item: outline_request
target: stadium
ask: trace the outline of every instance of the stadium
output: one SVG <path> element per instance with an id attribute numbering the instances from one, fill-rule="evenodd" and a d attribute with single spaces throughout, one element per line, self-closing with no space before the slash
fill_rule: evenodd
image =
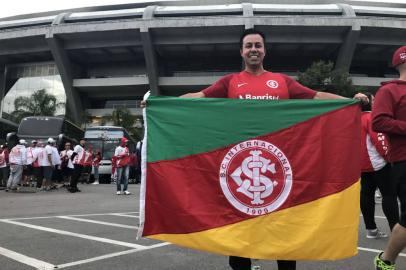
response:
<path id="1" fill-rule="evenodd" d="M 63 106 L 58 109 L 58 114 L 67 114 L 74 122 L 81 123 L 84 114 L 94 117 L 94 124 L 98 124 L 98 119 L 119 106 L 127 106 L 134 114 L 140 114 L 139 103 L 145 93 L 149 90 L 155 95 L 175 96 L 204 88 L 226 74 L 241 70 L 242 62 L 239 53 L 239 36 L 244 29 L 253 27 L 267 34 L 267 46 L 266 69 L 294 76 L 318 60 L 333 61 L 336 69 L 342 69 L 349 72 L 355 85 L 377 88 L 381 82 L 397 76 L 396 71 L 390 67 L 391 56 L 396 48 L 406 44 L 406 4 L 351 1 L 284 0 L 219 1 L 149 1 L 126 4 L 53 11 L 4 18 L 0 19 L 0 116 L 4 118 L 13 114 L 15 98 L 26 97 L 41 89 L 53 94 Z"/>

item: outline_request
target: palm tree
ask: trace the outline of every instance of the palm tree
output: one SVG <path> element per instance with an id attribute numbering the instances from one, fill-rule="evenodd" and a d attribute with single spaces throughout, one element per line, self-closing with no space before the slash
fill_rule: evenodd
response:
<path id="1" fill-rule="evenodd" d="M 135 118 L 127 107 L 118 107 L 113 110 L 111 115 L 108 115 L 104 116 L 104 117 L 107 122 L 112 122 L 114 126 L 115 125 L 117 126 L 121 126 L 127 129 L 133 126 L 135 122 Z"/>
<path id="2" fill-rule="evenodd" d="M 111 122 L 116 126 L 120 126 L 125 128 L 135 140 L 140 140 L 142 136 L 142 126 L 140 127 L 136 125 L 136 122 L 142 122 L 139 118 L 131 114 L 131 111 L 126 107 L 119 107 L 114 109 L 111 115 L 107 115 L 102 118 L 106 122 Z"/>
<path id="3" fill-rule="evenodd" d="M 47 93 L 45 89 L 42 89 L 35 92 L 29 97 L 21 96 L 15 99 L 14 104 L 15 110 L 13 113 L 16 118 L 17 118 L 18 122 L 23 118 L 29 116 L 54 116 L 57 108 L 64 105 L 64 103 L 58 103 L 57 98 L 53 95 Z"/>

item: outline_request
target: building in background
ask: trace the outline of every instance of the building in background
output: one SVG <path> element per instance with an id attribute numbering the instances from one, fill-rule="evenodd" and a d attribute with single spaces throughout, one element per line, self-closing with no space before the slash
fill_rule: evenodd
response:
<path id="1" fill-rule="evenodd" d="M 333 61 L 336 67 L 350 72 L 355 85 L 377 87 L 380 82 L 396 76 L 396 72 L 390 68 L 389 61 L 393 52 L 397 47 L 406 44 L 406 4 L 348 1 L 282 0 L 220 1 L 207 0 L 203 1 L 150 1 L 129 4 L 94 7 L 17 16 L 0 19 L 0 115 L 13 115 L 15 99 L 21 96 L 29 96 L 36 91 L 44 89 L 57 97 L 59 104 L 56 114 L 65 114 L 76 123 L 82 123 L 85 116 L 91 116 L 93 125 L 99 125 L 103 115 L 110 114 L 114 108 L 125 106 L 135 114 L 140 114 L 139 102 L 146 91 L 150 89 L 154 95 L 176 95 L 199 90 L 215 81 L 222 75 L 241 70 L 242 64 L 239 54 L 239 36 L 244 29 L 254 27 L 267 35 L 268 54 L 265 61 L 267 69 L 292 75 L 304 70 L 317 60 Z"/>

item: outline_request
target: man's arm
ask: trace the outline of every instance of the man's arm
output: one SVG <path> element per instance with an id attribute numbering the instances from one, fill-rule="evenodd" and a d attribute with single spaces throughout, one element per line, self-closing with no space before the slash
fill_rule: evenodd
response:
<path id="1" fill-rule="evenodd" d="M 314 95 L 314 99 L 347 99 L 347 98 L 334 94 L 326 92 L 317 92 L 315 96 Z"/>
<path id="2" fill-rule="evenodd" d="M 179 96 L 182 98 L 204 98 L 206 97 L 204 93 L 202 91 L 198 91 L 200 92 L 189 93 Z"/>
<path id="3" fill-rule="evenodd" d="M 326 92 L 317 92 L 315 96 L 314 95 L 314 99 L 348 99 L 348 98 L 338 95 Z M 360 93 L 356 93 L 358 94 L 354 95 L 353 99 L 356 99 L 360 101 L 360 102 L 364 104 L 368 104 L 369 103 L 369 99 L 368 98 L 365 94 Z"/>
<path id="4" fill-rule="evenodd" d="M 372 129 L 376 132 L 380 132 L 389 134 L 393 134 L 406 135 L 406 122 L 401 120 L 395 119 L 394 110 L 395 110 L 394 105 L 394 100 L 390 92 L 386 89 L 381 89 L 377 92 L 372 113 Z"/>
<path id="5" fill-rule="evenodd" d="M 316 91 L 304 86 L 290 77 L 286 75 L 283 75 L 287 84 L 289 90 L 289 94 L 290 98 L 297 99 L 348 99 L 345 97 L 343 97 L 332 93 Z M 365 95 L 361 93 L 357 93 L 353 98 L 358 100 L 362 102 L 363 103 L 368 104 L 369 102 L 368 97 Z"/>
<path id="6" fill-rule="evenodd" d="M 204 98 L 206 97 L 204 93 L 201 91 L 192 93 L 186 93 L 186 94 L 179 96 L 182 98 Z M 146 100 L 142 100 L 140 104 L 141 109 L 146 107 Z"/>

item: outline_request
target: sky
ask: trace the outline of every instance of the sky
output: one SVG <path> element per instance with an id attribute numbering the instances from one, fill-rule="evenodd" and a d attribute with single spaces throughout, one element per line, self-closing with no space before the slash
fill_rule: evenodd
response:
<path id="1" fill-rule="evenodd" d="M 7 0 L 2 2 L 2 7 L 0 10 L 0 18 L 18 15 L 42 12 L 55 10 L 59 10 L 82 7 L 95 6 L 109 5 L 116 4 L 122 4 L 140 2 L 153 2 L 153 0 L 134 1 L 116 0 L 51 0 Z M 372 2 L 384 2 L 401 3 L 405 3 L 406 0 L 366 0 Z M 354 0 L 359 1 L 361 6 L 364 0 Z"/>

